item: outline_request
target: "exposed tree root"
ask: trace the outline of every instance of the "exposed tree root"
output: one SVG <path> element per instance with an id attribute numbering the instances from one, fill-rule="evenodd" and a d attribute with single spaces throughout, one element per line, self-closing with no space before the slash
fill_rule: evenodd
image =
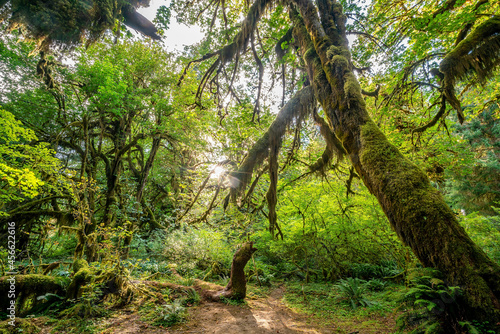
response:
<path id="1" fill-rule="evenodd" d="M 252 255 L 257 249 L 253 247 L 253 242 L 246 242 L 236 252 L 233 258 L 230 280 L 226 287 L 224 287 L 208 282 L 201 280 L 195 280 L 192 287 L 185 286 L 177 284 L 165 282 L 147 281 L 133 281 L 136 283 L 141 283 L 147 286 L 163 289 L 166 288 L 178 293 L 186 293 L 192 289 L 196 290 L 204 300 L 213 301 L 221 301 L 222 299 L 243 300 L 246 296 L 246 279 L 244 269 L 248 261 L 251 259 Z M 176 277 L 183 279 L 174 269 L 173 273 Z"/>
<path id="2" fill-rule="evenodd" d="M 243 300 L 246 296 L 246 279 L 244 271 L 244 268 L 249 260 L 251 259 L 252 255 L 257 249 L 253 247 L 253 242 L 247 242 L 241 246 L 235 254 L 233 258 L 230 281 L 224 289 L 218 291 L 214 290 L 205 290 L 200 294 L 205 298 L 214 301 L 219 301 L 223 299 Z"/>

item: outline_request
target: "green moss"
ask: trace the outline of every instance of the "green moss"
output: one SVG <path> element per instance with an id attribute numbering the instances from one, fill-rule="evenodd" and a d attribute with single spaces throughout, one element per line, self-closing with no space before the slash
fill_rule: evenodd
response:
<path id="1" fill-rule="evenodd" d="M 380 180 L 384 178 L 388 178 L 392 179 L 394 183 L 402 184 L 414 187 L 418 184 L 429 184 L 426 175 L 419 168 L 404 157 L 395 146 L 392 145 L 372 120 L 368 120 L 361 128 L 361 141 L 363 149 L 360 155 L 361 163 L 369 169 L 369 173 L 374 177 L 374 180 Z"/>
<path id="2" fill-rule="evenodd" d="M 442 202 L 442 207 L 446 207 L 441 197 L 434 188 L 432 188 L 425 173 L 403 156 L 386 138 L 378 128 L 370 119 L 361 128 L 361 143 L 360 162 L 366 172 L 370 191 L 376 195 L 387 214 L 392 225 L 402 240 L 415 250 L 417 250 L 417 257 L 422 258 L 423 254 L 418 254 L 418 249 L 426 248 L 415 241 L 416 236 L 421 236 L 420 228 L 428 224 L 434 218 L 438 219 L 440 213 L 436 212 L 437 208 L 436 203 Z M 405 222 L 413 222 L 406 227 Z M 427 234 L 430 230 L 423 233 Z"/>
<path id="3" fill-rule="evenodd" d="M 80 302 L 60 312 L 58 317 L 62 319 L 70 319 L 74 321 L 76 320 L 75 318 L 85 319 L 92 318 L 101 317 L 107 315 L 108 311 L 101 305 L 95 305 L 92 303 L 84 302 Z M 69 327 L 73 326 L 75 324 L 70 324 Z M 86 325 L 84 329 L 89 329 Z"/>
<path id="4" fill-rule="evenodd" d="M 76 273 L 81 269 L 87 267 L 88 269 L 88 262 L 84 259 L 79 258 L 81 259 L 76 259 L 73 263 L 73 272 Z"/>
<path id="5" fill-rule="evenodd" d="M 246 264 L 251 257 L 255 250 L 253 247 L 253 243 L 249 242 L 242 245 L 233 256 L 233 262 L 240 264 Z"/>
<path id="6" fill-rule="evenodd" d="M 337 67 L 342 68 L 348 68 L 349 66 L 349 64 L 348 59 L 341 55 L 334 55 L 330 60 L 330 64 Z"/>
<path id="7" fill-rule="evenodd" d="M 33 1 L 21 0 L 11 1 L 13 15 L 10 19 L 12 26 L 19 24 L 27 28 L 35 40 L 41 44 L 42 48 L 46 47 L 53 41 L 62 42 L 70 46 L 79 43 L 84 39 L 91 41 L 95 41 L 107 29 L 111 29 L 120 15 L 123 7 L 131 6 L 126 1 L 108 0 L 82 1 L 63 0 L 45 1 L 37 0 Z M 148 1 L 134 1 L 133 5 L 142 4 Z"/>
<path id="8" fill-rule="evenodd" d="M 40 333 L 41 329 L 37 326 L 26 319 L 20 318 L 16 318 L 14 327 L 10 323 L 9 325 L 10 320 L 7 320 L 0 322 L 0 334 L 20 333 L 27 334 L 31 334 Z"/>
<path id="9" fill-rule="evenodd" d="M 327 57 L 330 59 L 337 55 L 341 55 L 341 48 L 333 45 L 329 47 L 327 51 Z"/>
<path id="10" fill-rule="evenodd" d="M 306 63 L 311 63 L 317 58 L 317 54 L 314 48 L 315 47 L 309 47 L 304 54 L 303 58 Z"/>
<path id="11" fill-rule="evenodd" d="M 441 72 L 445 74 L 445 78 L 453 85 L 456 80 L 463 80 L 469 75 L 474 74 L 479 82 L 483 82 L 487 78 L 494 73 L 495 68 L 499 65 L 498 58 L 500 50 L 500 38 L 497 33 L 500 29 L 500 18 L 496 17 L 492 17 L 481 24 L 453 49 L 443 60 L 440 65 Z"/>
<path id="12" fill-rule="evenodd" d="M 88 281 L 88 280 L 92 275 L 92 273 L 90 269 L 88 268 L 82 268 L 76 273 L 74 277 L 74 281 L 80 282 L 82 283 Z"/>
<path id="13" fill-rule="evenodd" d="M 345 58 L 346 60 L 351 58 L 349 50 L 343 47 L 333 45 L 329 47 L 326 53 L 328 59 L 331 59 L 336 56 L 341 56 Z"/>
<path id="14" fill-rule="evenodd" d="M 362 96 L 361 93 L 361 88 L 353 73 L 349 72 L 344 75 L 345 82 L 344 83 L 344 92 L 349 106 L 352 102 L 356 102 L 361 106 L 365 107 L 365 101 Z"/>
<path id="15" fill-rule="evenodd" d="M 323 54 L 324 51 L 326 54 L 327 49 L 330 47 L 331 43 L 328 36 L 323 36 L 325 37 L 318 39 L 320 40 L 313 39 L 313 42 L 315 46 L 315 48 L 321 54 Z"/>
<path id="16" fill-rule="evenodd" d="M 16 304 L 16 311 L 18 315 L 25 313 L 33 306 L 35 306 L 37 302 L 36 297 L 47 293 L 62 294 L 64 290 L 64 284 L 63 280 L 55 277 L 37 274 L 32 274 L 28 275 L 16 275 L 15 278 Z M 7 296 L 11 285 L 10 276 L 0 277 L 0 296 Z M 0 305 L 2 309 L 8 307 L 9 299 L 7 298 L 1 298 Z"/>
<path id="17" fill-rule="evenodd" d="M 332 4 L 332 10 L 338 17 L 338 15 L 342 15 L 343 17 L 343 5 L 340 3 L 335 2 L 335 3 Z"/>
<path id="18" fill-rule="evenodd" d="M 89 283 L 93 275 L 93 273 L 88 265 L 87 261 L 83 259 L 76 259 L 73 264 L 73 272 L 75 273 L 71 282 L 67 290 L 66 297 L 72 299 L 78 298 L 82 295 L 81 287 Z"/>
<path id="19" fill-rule="evenodd" d="M 492 293 L 498 293 L 499 289 L 498 285 L 499 267 L 493 262 L 473 243 L 459 224 L 452 210 L 447 206 L 439 192 L 432 187 L 425 173 L 403 156 L 385 137 L 374 123 L 370 119 L 361 128 L 361 143 L 360 160 L 367 185 L 372 193 L 376 195 L 397 234 L 403 242 L 410 246 L 417 257 L 425 266 L 435 267 L 444 273 L 451 284 L 463 286 L 469 314 L 480 319 L 487 317 L 499 317 L 499 312 L 492 299 Z"/>
<path id="20" fill-rule="evenodd" d="M 315 68 L 314 74 L 314 78 L 313 79 L 316 84 L 317 85 L 321 87 L 322 84 L 326 81 L 327 81 L 326 73 L 323 70 L 321 66 L 321 64 L 317 64 Z"/>

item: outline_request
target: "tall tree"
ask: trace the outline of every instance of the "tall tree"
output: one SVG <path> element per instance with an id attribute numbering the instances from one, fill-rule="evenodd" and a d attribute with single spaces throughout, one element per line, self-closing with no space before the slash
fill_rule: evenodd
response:
<path id="1" fill-rule="evenodd" d="M 332 0 L 294 0 L 286 3 L 292 28 L 284 31 L 276 49 L 282 53 L 283 42 L 292 43 L 303 61 L 311 87 L 300 90 L 282 109 L 273 125 L 252 150 L 237 172 L 232 175 L 241 181 L 234 183 L 237 191 L 242 191 L 249 183 L 251 170 L 267 156 L 269 160 L 270 188 L 267 197 L 271 232 L 276 232 L 276 190 L 278 169 L 277 156 L 286 127 L 300 122 L 301 118 L 312 115 L 320 126 L 328 145 L 320 164 L 328 163 L 334 153 L 347 155 L 356 172 L 370 191 L 375 195 L 400 239 L 411 248 L 422 264 L 438 268 L 445 274 L 450 284 L 461 285 L 466 295 L 468 316 L 484 319 L 500 319 L 500 266 L 494 262 L 469 238 L 440 194 L 431 184 L 426 174 L 390 143 L 369 115 L 363 94 L 375 96 L 379 92 L 370 93 L 362 90 L 353 71 L 358 70 L 348 45 L 347 17 L 340 2 Z M 499 17 L 494 15 L 497 5 L 489 5 L 490 13 L 478 12 L 487 1 L 481 1 L 473 7 L 477 14 L 459 34 L 456 45 L 450 45 L 436 69 L 432 71 L 439 80 L 435 85 L 439 93 L 441 109 L 436 119 L 444 115 L 448 105 L 455 110 L 460 121 L 464 120 L 462 108 L 454 90 L 461 81 L 470 78 L 476 83 L 486 83 L 499 63 L 500 30 Z M 214 59 L 211 66 L 202 79 L 199 91 L 200 96 L 206 86 L 222 87 L 223 70 L 231 61 L 237 65 L 245 60 L 244 52 L 252 52 L 260 74 L 258 46 L 263 54 L 267 53 L 264 42 L 257 42 L 267 18 L 266 12 L 276 5 L 273 1 L 259 0 L 252 4 L 232 41 L 217 51 L 204 54 L 198 61 Z M 420 31 L 431 30 L 436 38 L 440 38 L 433 25 L 461 4 L 454 1 L 448 1 L 429 15 L 419 15 L 414 11 L 406 11 L 403 3 L 401 9 L 411 22 L 419 22 Z M 317 100 L 321 104 L 325 119 L 321 118 L 313 109 Z M 425 48 L 431 45 L 423 40 L 414 48 Z M 225 87 L 230 90 L 232 83 L 230 76 Z M 407 72 L 405 79 L 412 78 Z"/>
<path id="2" fill-rule="evenodd" d="M 203 128 L 211 124 L 210 117 L 189 106 L 192 102 L 190 85 L 177 87 L 174 57 L 157 46 L 152 47 L 140 42 L 127 41 L 97 43 L 86 49 L 75 49 L 75 64 L 68 67 L 54 64 L 52 74 L 56 79 L 54 87 L 50 88 L 36 78 L 32 63 L 24 64 L 28 69 L 23 77 L 13 77 L 5 83 L 2 96 L 5 108 L 13 113 L 38 136 L 38 141 L 50 144 L 61 163 L 59 171 L 71 181 L 74 196 L 56 196 L 48 191 L 39 192 L 34 200 L 21 202 L 21 206 L 10 199 L 5 210 L 9 219 L 19 223 L 28 216 L 30 220 L 51 217 L 58 218 L 58 225 L 79 225 L 69 228 L 76 232 L 81 240 L 76 253 L 80 256 L 84 251 L 90 261 L 97 258 L 95 238 L 99 226 L 108 228 L 125 227 L 130 232 L 124 242 L 125 254 L 131 241 L 133 231 L 139 229 L 145 231 L 167 227 L 162 224 L 165 216 L 175 217 L 172 201 L 181 196 L 177 193 L 180 175 L 197 162 L 187 158 L 195 149 L 204 145 Z M 21 79 L 26 83 L 29 79 L 36 89 L 19 88 Z M 7 67 L 11 59 L 0 62 Z M 6 42 L 4 51 L 12 46 Z M 43 161 L 39 158 L 38 167 L 42 166 Z M 40 155 L 44 152 L 39 145 Z"/>

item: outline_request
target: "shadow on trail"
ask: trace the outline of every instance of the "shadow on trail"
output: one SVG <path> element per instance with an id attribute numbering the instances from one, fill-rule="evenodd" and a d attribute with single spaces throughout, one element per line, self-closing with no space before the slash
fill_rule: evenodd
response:
<path id="1" fill-rule="evenodd" d="M 220 304 L 222 303 L 204 303 L 191 311 L 191 320 L 186 324 L 181 326 L 174 330 L 170 330 L 171 333 L 212 333 L 216 334 L 249 333 L 261 334 L 278 333 L 309 333 L 314 334 L 325 333 L 305 323 L 304 317 L 297 315 L 282 305 L 276 300 L 271 298 L 266 300 L 249 300 L 247 305 L 239 306 Z"/>

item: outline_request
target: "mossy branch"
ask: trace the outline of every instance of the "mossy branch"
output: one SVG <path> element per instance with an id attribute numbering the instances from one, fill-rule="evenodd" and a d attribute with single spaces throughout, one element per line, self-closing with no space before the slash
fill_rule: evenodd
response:
<path id="1" fill-rule="evenodd" d="M 367 91 L 362 89 L 361 92 L 363 95 L 367 96 L 374 97 L 378 98 L 380 89 L 382 87 L 379 85 L 377 85 L 375 90 L 373 91 Z"/>
<path id="2" fill-rule="evenodd" d="M 231 172 L 229 176 L 231 184 L 231 194 L 234 200 L 237 195 L 245 189 L 251 179 L 253 171 L 262 164 L 267 156 L 271 145 L 270 141 L 272 137 L 280 138 L 284 135 L 287 128 L 296 118 L 303 119 L 312 111 L 316 104 L 312 87 L 308 86 L 298 91 L 293 98 L 289 100 L 277 115 L 275 119 L 266 132 L 252 147 L 244 160 L 239 167 L 237 171 Z"/>
<path id="3" fill-rule="evenodd" d="M 455 85 L 458 81 L 468 79 L 477 84 L 484 84 L 488 78 L 494 74 L 497 67 L 500 63 L 500 16 L 493 16 L 478 26 L 452 50 L 445 56 L 440 65 L 440 72 L 444 74 L 443 85 L 443 94 L 447 101 L 457 112 L 461 124 L 464 118 L 459 100 L 455 97 Z"/>
<path id="4" fill-rule="evenodd" d="M 149 5 L 149 0 L 139 1 L 130 0 L 122 1 L 108 0 L 84 1 L 70 1 L 66 0 L 44 1 L 40 0 L 32 1 L 26 1 L 12 0 L 10 8 L 11 16 L 9 20 L 10 29 L 22 26 L 32 39 L 37 42 L 37 50 L 48 50 L 54 42 L 62 43 L 62 48 L 72 48 L 85 40 L 90 44 L 98 40 L 105 31 L 114 27 L 116 22 L 123 16 L 125 24 L 154 39 L 159 39 L 154 25 L 143 16 L 135 11 L 136 7 Z"/>
<path id="5" fill-rule="evenodd" d="M 196 60 L 189 62 L 185 68 L 179 80 L 178 85 L 181 84 L 191 64 L 201 62 L 210 58 L 217 57 L 216 61 L 211 66 L 204 75 L 201 81 L 196 95 L 198 100 L 200 99 L 206 85 L 209 81 L 213 73 L 222 66 L 234 59 L 238 60 L 240 53 L 245 52 L 245 51 L 260 20 L 266 9 L 272 2 L 271 0 L 256 0 L 250 8 L 246 17 L 241 24 L 241 28 L 234 38 L 232 42 L 221 49 L 217 51 L 209 53 Z"/>
<path id="6" fill-rule="evenodd" d="M 432 119 L 431 121 L 424 125 L 420 127 L 416 128 L 412 130 L 412 135 L 415 133 L 423 132 L 428 129 L 432 127 L 445 115 L 446 107 L 446 101 L 444 97 L 442 97 L 441 101 L 441 105 L 439 110 L 436 114 Z"/>
<path id="7" fill-rule="evenodd" d="M 54 195 L 56 196 L 51 196 L 38 199 L 24 204 L 12 210 L 7 213 L 10 217 L 11 216 L 15 214 L 22 213 L 24 209 L 25 210 L 32 207 L 51 201 L 54 199 L 58 199 L 62 198 L 67 199 L 72 199 L 72 197 L 71 196 L 59 195 Z"/>

